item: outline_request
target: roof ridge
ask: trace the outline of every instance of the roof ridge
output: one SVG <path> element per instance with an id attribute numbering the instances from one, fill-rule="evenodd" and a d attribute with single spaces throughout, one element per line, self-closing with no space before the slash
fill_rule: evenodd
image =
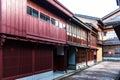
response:
<path id="1" fill-rule="evenodd" d="M 103 20 L 109 17 L 119 11 L 120 11 L 120 8 L 117 8 L 117 9 L 113 11 L 101 18 Z"/>
<path id="2" fill-rule="evenodd" d="M 87 15 L 79 14 L 75 14 L 75 16 L 86 18 L 91 19 L 98 20 L 102 19 L 100 18 Z"/>

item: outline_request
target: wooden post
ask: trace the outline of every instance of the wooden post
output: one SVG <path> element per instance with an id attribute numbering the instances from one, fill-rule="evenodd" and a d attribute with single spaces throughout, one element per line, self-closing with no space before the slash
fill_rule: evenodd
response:
<path id="1" fill-rule="evenodd" d="M 2 45 L 0 44 L 0 80 L 2 80 Z M 1 9 L 2 7 L 1 7 L 2 5 L 1 5 L 1 0 L 0 0 L 0 32 L 1 32 L 1 26 L 3 25 L 1 24 L 2 17 L 1 17 L 1 10 L 3 10 Z M 0 40 L 0 43 L 3 42 Z M 1 38 L 0 38 L 1 39 Z"/>
<path id="2" fill-rule="evenodd" d="M 34 76 L 35 72 L 35 50 L 37 50 L 35 46 L 38 46 L 36 45 L 32 45 L 34 46 L 32 50 L 32 73 Z"/>
<path id="3" fill-rule="evenodd" d="M 2 80 L 2 46 L 0 46 L 0 80 Z"/>
<path id="4" fill-rule="evenodd" d="M 3 40 L 4 39 L 0 38 L 0 80 L 2 80 L 3 72 L 3 68 L 2 70 L 3 66 L 3 53 L 2 49 L 3 45 Z"/>
<path id="5" fill-rule="evenodd" d="M 86 49 L 86 64 L 88 67 L 88 49 Z"/>
<path id="6" fill-rule="evenodd" d="M 3 0 L 0 0 L 0 33 L 1 31 L 2 21 L 1 23 L 2 19 L 2 13 L 1 15 L 2 11 L 2 6 L 1 1 Z"/>
<path id="7" fill-rule="evenodd" d="M 65 61 L 64 59 L 65 64 L 64 62 L 65 66 L 65 71 L 67 71 L 67 47 L 65 45 L 64 50 L 64 57 Z"/>

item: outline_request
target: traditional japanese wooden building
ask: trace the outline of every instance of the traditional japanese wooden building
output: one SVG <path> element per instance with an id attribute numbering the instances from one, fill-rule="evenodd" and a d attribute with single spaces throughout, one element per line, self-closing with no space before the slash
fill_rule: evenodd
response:
<path id="1" fill-rule="evenodd" d="M 103 57 L 111 57 L 120 56 L 120 40 L 119 42 L 120 36 L 120 31 L 119 33 L 120 26 L 119 28 L 120 24 L 120 8 L 117 9 L 103 17 L 102 19 L 105 25 L 104 30 L 104 34 L 103 39 L 104 37 L 103 53 Z"/>
<path id="2" fill-rule="evenodd" d="M 87 64 L 90 65 L 94 64 L 94 63 L 102 61 L 102 42 L 103 38 L 102 40 L 103 33 L 102 30 L 103 32 L 103 27 L 104 25 L 101 20 L 100 18 L 94 17 L 89 16 L 80 14 L 75 14 L 75 15 L 77 18 L 85 23 L 86 23 L 87 27 L 88 25 L 91 30 L 88 34 L 89 38 L 88 36 L 88 44 L 89 50 L 88 51 L 88 55 L 87 62 L 88 60 Z"/>
<path id="3" fill-rule="evenodd" d="M 87 55 L 89 47 L 88 48 L 89 41 L 87 40 L 91 37 L 87 34 L 89 34 L 91 29 L 84 23 L 77 18 L 76 17 L 72 17 L 75 19 L 71 19 L 68 23 L 67 30 L 67 43 L 68 45 L 67 52 L 68 68 L 69 69 L 80 69 L 84 67 L 87 67 L 87 57 L 88 57 Z"/>
<path id="4" fill-rule="evenodd" d="M 39 0 L 0 0 L 0 80 L 12 80 L 27 76 L 30 76 L 35 74 L 46 73 L 53 73 L 53 71 L 58 70 L 65 70 L 67 69 L 66 50 L 65 45 L 66 47 L 67 35 L 65 28 L 67 23 L 67 21 L 74 15 L 56 0 L 43 0 L 45 1 Z M 35 79 L 40 76 L 41 75 L 36 75 Z"/>
<path id="5" fill-rule="evenodd" d="M 74 13 L 72 13 L 60 3 L 56 0 L 43 0 L 45 1 L 39 0 L 0 0 L 0 80 L 13 80 L 17 79 L 22 78 L 28 76 L 27 80 L 30 80 L 32 75 L 35 75 L 33 80 L 38 80 L 41 76 L 44 77 L 50 73 L 52 73 L 55 71 L 64 71 L 68 69 L 79 69 L 88 65 L 94 64 L 94 60 L 97 60 L 99 55 L 99 60 L 97 61 L 101 61 L 101 52 L 97 54 L 98 49 L 97 46 L 98 32 L 99 32 L 98 28 L 94 27 L 94 25 L 86 23 L 86 24 L 82 22 L 83 21 L 72 14 Z M 96 23 L 98 27 L 99 27 L 103 26 L 100 20 L 97 20 L 98 23 Z M 100 28 L 101 30 L 102 32 L 102 28 Z M 101 50 L 101 45 L 100 48 Z"/>

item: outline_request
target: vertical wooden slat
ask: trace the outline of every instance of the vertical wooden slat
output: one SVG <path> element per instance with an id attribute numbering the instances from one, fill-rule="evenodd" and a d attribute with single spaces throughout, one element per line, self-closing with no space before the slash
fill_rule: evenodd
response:
<path id="1" fill-rule="evenodd" d="M 30 34 L 31 30 L 31 25 L 30 27 L 31 23 L 31 17 L 28 16 L 27 21 L 28 27 L 28 31 Z"/>
<path id="2" fill-rule="evenodd" d="M 23 12 L 22 7 L 22 0 L 19 0 L 19 36 L 22 36 L 22 25 L 23 21 L 22 10 Z"/>
<path id="3" fill-rule="evenodd" d="M 0 20 L 2 20 L 1 25 L 2 23 L 1 28 L 2 32 L 5 33 L 6 33 L 6 24 L 7 20 L 6 22 L 7 17 L 6 13 L 7 9 L 7 5 L 5 4 L 7 4 L 7 0 L 0 0 L 1 4 L 1 15 L 2 19 Z"/>
<path id="4" fill-rule="evenodd" d="M 65 61 L 64 59 L 65 66 L 65 70 L 67 70 L 67 59 L 68 61 L 67 56 L 67 47 L 64 47 L 64 57 Z"/>
<path id="5" fill-rule="evenodd" d="M 42 25 L 43 29 L 43 33 L 44 37 L 46 35 L 45 32 L 46 34 L 45 29 L 46 29 L 45 26 L 45 22 L 41 23 L 44 25 Z"/>
<path id="6" fill-rule="evenodd" d="M 7 17 L 7 26 L 6 30 L 7 28 L 7 32 L 9 35 L 11 31 L 10 30 L 11 26 L 9 25 L 11 25 L 10 20 L 11 14 L 10 10 L 11 12 L 11 0 L 7 0 L 7 9 L 6 7 L 7 11 L 6 9 Z"/>
<path id="7" fill-rule="evenodd" d="M 32 72 L 34 75 L 35 69 L 35 47 L 36 49 L 35 44 L 32 50 Z"/>
<path id="8" fill-rule="evenodd" d="M 31 29 L 31 33 L 33 33 L 33 29 L 34 25 L 33 27 L 34 20 L 35 19 L 31 17 L 31 22 L 30 20 L 31 26 L 30 24 Z"/>
<path id="9" fill-rule="evenodd" d="M 18 9 L 18 18 L 17 16 L 18 20 L 18 25 L 17 29 L 18 31 L 18 35 L 20 35 L 20 6 L 19 8 L 20 4 L 20 0 L 16 1 L 19 3 L 17 3 Z"/>
<path id="10" fill-rule="evenodd" d="M 26 23 L 30 25 L 28 26 L 29 28 L 29 33 L 32 32 L 31 25 L 32 25 L 31 21 L 32 23 L 32 19 L 29 15 L 29 23 Z"/>
<path id="11" fill-rule="evenodd" d="M 15 9 L 15 34 L 18 35 L 19 22 L 18 20 L 19 14 L 19 6 L 18 8 L 19 2 L 18 1 L 14 1 L 16 2 Z"/>
<path id="12" fill-rule="evenodd" d="M 46 31 L 46 36 L 49 36 L 49 23 L 46 23 L 46 27 L 45 25 Z"/>
<path id="13" fill-rule="evenodd" d="M 25 22 L 26 8 L 26 0 L 1 0 L 2 2 L 2 14 L 1 12 L 2 16 L 2 25 L 3 27 L 2 32 L 9 34 L 18 35 L 18 31 L 19 31 L 19 35 L 23 35 L 23 32 L 25 35 Z"/>
<path id="14" fill-rule="evenodd" d="M 0 6 L 1 4 L 0 9 L 0 33 L 2 30 L 1 31 L 2 27 L 1 29 L 2 26 L 1 22 L 2 20 L 2 16 L 1 12 L 2 14 L 2 9 L 1 0 L 0 1 Z"/>
<path id="15" fill-rule="evenodd" d="M 42 30 L 42 26 L 41 23 L 42 23 L 40 19 L 39 24 L 39 35 L 41 36 L 43 32 Z"/>
<path id="16" fill-rule="evenodd" d="M 53 26 L 51 24 L 50 29 L 50 37 L 52 37 L 52 28 Z"/>
<path id="17" fill-rule="evenodd" d="M 26 30 L 26 24 L 25 26 L 26 22 L 26 19 L 25 21 L 26 17 L 26 3 L 27 5 L 26 1 L 28 0 L 22 0 L 22 16 L 24 16 L 22 22 L 23 20 L 22 29 L 22 35 L 25 36 Z"/>
<path id="18" fill-rule="evenodd" d="M 29 31 L 29 23 L 28 25 L 29 20 L 30 20 L 28 16 L 26 14 L 26 25 L 25 23 L 26 29 L 26 35 Z"/>
<path id="19" fill-rule="evenodd" d="M 33 28 L 33 32 L 36 34 L 37 34 L 38 24 L 38 19 L 36 17 L 34 20 Z"/>
<path id="20" fill-rule="evenodd" d="M 3 77 L 2 70 L 3 72 L 2 66 L 3 68 L 2 62 L 3 64 L 2 60 L 3 62 L 2 56 L 3 52 L 2 54 L 2 46 L 0 43 L 0 80 L 2 80 L 2 75 Z M 1 43 L 1 39 L 0 42 Z"/>
<path id="21" fill-rule="evenodd" d="M 38 72 L 38 71 L 42 72 L 50 70 L 54 69 L 53 68 L 53 61 L 52 63 L 53 57 L 53 53 L 52 48 L 49 47 L 51 46 L 44 45 L 40 45 L 42 46 L 37 46 L 35 50 L 35 71 Z"/>
<path id="22" fill-rule="evenodd" d="M 33 18 L 33 24 L 32 28 L 34 28 L 32 30 L 35 35 L 35 29 L 36 25 L 35 27 L 36 20 L 37 19 Z"/>
<path id="23" fill-rule="evenodd" d="M 2 71 L 3 69 L 3 77 L 6 78 L 11 77 L 15 76 L 13 77 L 18 77 L 18 76 L 30 73 L 32 73 L 32 45 L 22 42 L 14 41 L 9 41 L 8 43 L 7 41 L 3 47 L 3 54 L 4 52 L 3 57 L 3 64 L 4 62 L 3 67 Z M 8 80 L 12 80 L 14 79 L 10 79 Z"/>
<path id="24" fill-rule="evenodd" d="M 10 20 L 11 25 L 9 26 L 11 26 L 10 31 L 11 29 L 11 34 L 15 34 L 15 16 L 16 18 L 15 13 L 15 7 L 13 7 L 11 6 L 15 5 L 16 0 L 15 2 L 15 0 L 11 0 L 10 9 L 11 7 L 10 13 L 11 13 Z"/>
<path id="25" fill-rule="evenodd" d="M 37 22 L 36 34 L 39 35 L 39 21 L 40 21 L 38 17 Z"/>
<path id="26" fill-rule="evenodd" d="M 19 34 L 21 37 L 22 33 L 22 16 L 23 18 L 22 13 L 22 0 L 19 0 Z"/>
<path id="27" fill-rule="evenodd" d="M 28 0 L 22 0 L 22 36 L 26 34 L 25 33 L 26 31 L 25 32 L 26 26 L 25 25 L 26 13 L 26 1 Z"/>
<path id="28" fill-rule="evenodd" d="M 26 24 L 29 24 L 28 28 L 29 26 L 29 34 L 31 32 L 32 34 L 32 30 L 31 27 L 32 23 L 30 22 L 32 22 L 32 19 L 29 15 L 29 23 Z"/>

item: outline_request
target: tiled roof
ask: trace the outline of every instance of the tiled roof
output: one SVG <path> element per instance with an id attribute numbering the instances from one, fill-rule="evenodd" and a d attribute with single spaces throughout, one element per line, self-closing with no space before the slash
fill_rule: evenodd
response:
<path id="1" fill-rule="evenodd" d="M 115 10 L 105 16 L 101 18 L 103 20 L 111 16 L 119 11 L 120 11 L 120 8 L 119 8 Z"/>
<path id="2" fill-rule="evenodd" d="M 84 18 L 96 20 L 100 20 L 100 18 L 96 17 L 94 17 L 86 15 L 79 14 L 75 14 L 75 16 L 81 17 Z"/>
<path id="3" fill-rule="evenodd" d="M 111 19 L 104 22 L 105 26 L 106 25 L 112 24 L 112 25 L 116 24 L 120 24 L 120 15 L 117 16 Z"/>

